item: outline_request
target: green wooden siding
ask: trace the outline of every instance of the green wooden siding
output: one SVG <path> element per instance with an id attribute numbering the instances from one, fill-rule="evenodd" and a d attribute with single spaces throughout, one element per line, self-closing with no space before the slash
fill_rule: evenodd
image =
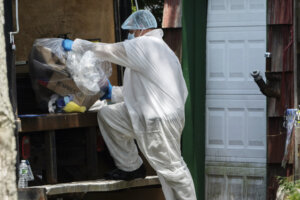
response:
<path id="1" fill-rule="evenodd" d="M 183 156 L 192 174 L 196 189 L 198 200 L 205 199 L 205 105 L 206 83 L 206 34 L 207 12 L 207 0 L 183 0 L 183 11 L 182 15 L 183 31 L 183 56 L 182 61 L 183 67 L 183 71 L 189 92 L 189 96 L 186 105 L 186 121 L 185 128 L 183 132 L 182 143 Z"/>

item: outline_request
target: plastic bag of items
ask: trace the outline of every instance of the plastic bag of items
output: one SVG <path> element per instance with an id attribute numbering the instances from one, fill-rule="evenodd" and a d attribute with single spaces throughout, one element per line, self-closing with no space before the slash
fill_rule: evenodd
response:
<path id="1" fill-rule="evenodd" d="M 102 90 L 105 90 L 108 83 L 107 80 L 111 73 L 111 64 L 106 62 L 101 62 L 96 58 L 92 52 L 86 52 L 82 55 L 74 52 L 65 52 L 61 46 L 63 39 L 53 38 L 48 39 L 37 39 L 34 43 L 29 59 L 30 72 L 33 88 L 36 95 L 38 106 L 42 111 L 57 112 L 83 112 L 94 104 L 104 93 Z M 69 102 L 83 108 L 81 109 L 63 109 Z M 62 99 L 68 99 L 71 101 L 63 103 Z"/>
<path id="2" fill-rule="evenodd" d="M 77 86 L 84 94 L 89 95 L 94 95 L 100 93 L 100 97 L 105 93 L 101 94 L 105 88 L 100 87 L 106 87 L 107 82 L 105 78 L 111 76 L 112 71 L 111 68 L 111 64 L 108 62 L 104 62 L 100 61 L 92 51 L 88 51 L 81 55 L 78 54 L 71 51 L 68 54 L 66 66 Z"/>

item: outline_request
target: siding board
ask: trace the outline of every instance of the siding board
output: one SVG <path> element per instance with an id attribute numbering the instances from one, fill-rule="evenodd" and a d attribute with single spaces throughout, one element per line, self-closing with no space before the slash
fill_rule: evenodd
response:
<path id="1" fill-rule="evenodd" d="M 293 22 L 293 14 L 292 10 L 293 6 L 293 1 L 291 0 L 268 0 L 268 16 L 267 21 L 268 19 L 268 24 L 292 24 Z"/>
<path id="2" fill-rule="evenodd" d="M 164 5 L 163 18 L 162 27 L 165 28 L 178 28 L 182 27 L 181 22 L 182 11 L 181 6 L 181 0 L 165 0 Z"/>

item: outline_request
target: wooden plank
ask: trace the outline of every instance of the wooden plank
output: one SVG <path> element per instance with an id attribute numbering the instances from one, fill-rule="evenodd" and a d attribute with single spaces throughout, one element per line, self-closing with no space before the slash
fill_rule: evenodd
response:
<path id="1" fill-rule="evenodd" d="M 91 179 L 96 178 L 98 174 L 98 165 L 97 149 L 97 132 L 96 127 L 95 127 L 88 128 L 88 131 L 86 131 L 86 154 L 87 166 L 88 178 Z"/>
<path id="2" fill-rule="evenodd" d="M 180 28 L 165 28 L 163 29 L 164 33 L 164 40 L 168 45 L 174 52 L 180 61 L 181 61 L 182 55 L 182 29 Z"/>
<path id="3" fill-rule="evenodd" d="M 267 153 L 267 163 L 280 163 L 281 165 L 281 160 L 282 162 L 284 152 L 286 135 L 285 133 L 280 133 L 282 134 L 271 135 L 267 135 L 267 142 L 268 146 Z"/>
<path id="4" fill-rule="evenodd" d="M 47 195 L 46 197 L 45 189 L 41 188 L 32 189 L 26 188 L 21 188 L 23 189 L 18 189 L 18 200 L 47 200 Z"/>
<path id="5" fill-rule="evenodd" d="M 299 99 L 300 92 L 299 90 L 300 86 L 300 78 L 298 78 L 300 70 L 299 61 L 299 55 L 300 51 L 299 50 L 300 46 L 299 42 L 299 38 L 300 30 L 299 32 L 300 13 L 299 15 L 300 8 L 299 1 L 294 1 L 294 19 L 295 23 L 294 28 L 294 32 L 296 36 L 296 38 L 294 41 L 294 58 L 295 56 L 294 63 L 294 95 L 294 107 L 297 108 L 299 104 Z M 300 178 L 300 132 L 299 128 L 295 128 L 294 131 L 294 139 L 295 137 L 294 144 L 294 176 L 295 180 L 299 180 Z"/>
<path id="6" fill-rule="evenodd" d="M 268 52 L 272 52 L 271 63 L 266 70 L 271 73 L 277 76 L 276 73 L 281 76 L 281 80 L 274 81 L 274 88 L 280 88 L 281 92 L 280 98 L 268 98 L 268 116 L 273 117 L 278 116 L 276 117 L 283 116 L 285 108 L 294 108 L 294 100 L 293 93 L 294 95 L 293 86 L 294 88 L 293 79 L 293 68 L 294 64 L 293 47 L 292 42 L 293 40 L 291 30 L 292 30 L 290 25 L 282 25 L 278 26 L 270 26 L 268 30 Z"/>
<path id="7" fill-rule="evenodd" d="M 292 46 L 288 46 L 289 44 L 292 40 L 291 30 L 291 26 L 287 25 L 283 25 L 279 26 L 269 26 L 268 31 L 268 52 L 272 53 L 271 61 L 272 60 L 271 64 L 271 68 L 266 70 L 273 72 L 281 72 L 283 69 L 283 65 L 285 64 L 286 68 L 286 71 L 292 71 L 293 69 L 293 64 L 292 60 L 293 54 L 293 50 Z M 284 55 L 285 57 L 285 62 L 284 64 L 283 61 Z"/>
<path id="8" fill-rule="evenodd" d="M 285 120 L 281 117 L 270 117 L 268 118 L 269 122 L 267 126 L 268 134 L 269 135 L 277 135 L 281 133 L 281 132 L 285 132 L 285 128 L 284 130 L 283 127 L 282 128 L 284 121 Z"/>
<path id="9" fill-rule="evenodd" d="M 276 88 L 280 87 L 280 91 L 281 93 L 280 98 L 267 98 L 268 113 L 268 117 L 283 117 L 285 109 L 290 108 L 294 108 L 294 95 L 293 88 L 294 86 L 293 81 L 294 77 L 293 72 L 288 72 L 284 73 L 284 80 L 275 84 L 274 83 L 274 88 Z M 270 124 L 270 126 L 274 126 L 274 124 Z"/>
<path id="10" fill-rule="evenodd" d="M 129 200 L 165 200 L 161 187 L 156 187 L 151 186 L 151 187 L 134 188 L 132 189 L 122 190 L 117 192 L 111 191 L 113 192 L 104 192 L 88 193 L 85 195 L 83 199 L 94 200 L 118 200 L 122 199 Z"/>
<path id="11" fill-rule="evenodd" d="M 47 182 L 52 184 L 57 183 L 57 170 L 56 151 L 56 146 L 55 135 L 55 131 L 49 131 L 45 133 L 45 140 L 46 158 L 46 176 Z"/>
<path id="12" fill-rule="evenodd" d="M 111 180 L 101 180 L 91 181 L 75 182 L 59 184 L 30 187 L 29 188 L 34 190 L 35 189 L 43 189 L 46 191 L 46 195 L 50 196 L 53 195 L 57 195 L 75 193 L 101 192 L 111 191 L 115 191 L 130 188 L 141 187 L 150 186 L 161 185 L 157 176 L 148 176 L 144 179 L 136 179 L 131 181 Z"/>
<path id="13" fill-rule="evenodd" d="M 27 60 L 34 40 L 37 38 L 50 38 L 67 35 L 72 39 L 78 38 L 87 39 L 101 39 L 102 42 L 110 43 L 115 42 L 115 30 L 114 17 L 113 0 L 81 0 L 77 1 L 59 0 L 23 0 L 19 2 L 19 19 L 21 31 L 15 37 L 15 41 L 17 48 L 17 55 L 16 60 L 18 61 Z M 117 71 L 115 68 L 110 79 L 113 85 L 117 84 Z M 28 72 L 28 65 L 19 68 L 24 69 L 23 72 Z"/>
<path id="14" fill-rule="evenodd" d="M 21 124 L 21 132 L 47 131 L 50 130 L 67 129 L 72 128 L 87 127 L 98 126 L 97 119 L 97 112 L 87 112 L 85 113 L 72 113 L 52 114 L 48 114 L 37 116 L 32 117 L 20 116 Z"/>
<path id="15" fill-rule="evenodd" d="M 280 98 L 268 98 L 268 116 L 267 123 L 269 128 L 268 130 L 268 134 L 275 134 L 267 136 L 267 158 L 268 166 L 267 170 L 268 174 L 267 189 L 267 199 L 275 199 L 275 196 L 278 185 L 276 178 L 278 176 L 290 176 L 293 168 L 291 164 L 287 164 L 286 168 L 281 168 L 281 163 L 283 156 L 285 146 L 286 132 L 281 126 L 283 121 L 279 119 L 283 117 L 285 109 L 294 107 L 294 73 L 293 75 L 294 67 L 294 57 L 293 38 L 295 34 L 293 34 L 293 0 L 268 0 L 267 3 L 268 8 L 267 21 L 268 26 L 267 41 L 267 51 L 272 53 L 271 61 L 268 59 L 266 71 L 272 72 L 276 72 L 281 75 L 281 79 L 279 83 L 277 83 L 275 87 L 280 87 L 281 93 Z M 274 119 L 275 115 L 278 119 Z"/>
<path id="16" fill-rule="evenodd" d="M 293 22 L 292 10 L 293 8 L 293 1 L 291 0 L 268 0 L 268 14 L 267 21 L 268 19 L 268 24 L 292 24 Z"/>
<path id="17" fill-rule="evenodd" d="M 165 28 L 181 28 L 182 26 L 181 20 L 182 16 L 182 1 L 180 0 L 166 0 L 164 1 L 163 18 L 162 27 Z"/>

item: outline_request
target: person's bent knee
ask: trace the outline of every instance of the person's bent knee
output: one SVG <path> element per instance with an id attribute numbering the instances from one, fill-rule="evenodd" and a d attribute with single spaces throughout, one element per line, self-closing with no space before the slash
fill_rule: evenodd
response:
<path id="1" fill-rule="evenodd" d="M 109 112 L 108 110 L 109 110 L 107 106 L 103 106 L 105 107 L 100 108 L 100 110 L 99 110 L 97 115 L 98 119 L 98 121 L 103 122 L 105 121 L 105 118 L 106 120 Z"/>

